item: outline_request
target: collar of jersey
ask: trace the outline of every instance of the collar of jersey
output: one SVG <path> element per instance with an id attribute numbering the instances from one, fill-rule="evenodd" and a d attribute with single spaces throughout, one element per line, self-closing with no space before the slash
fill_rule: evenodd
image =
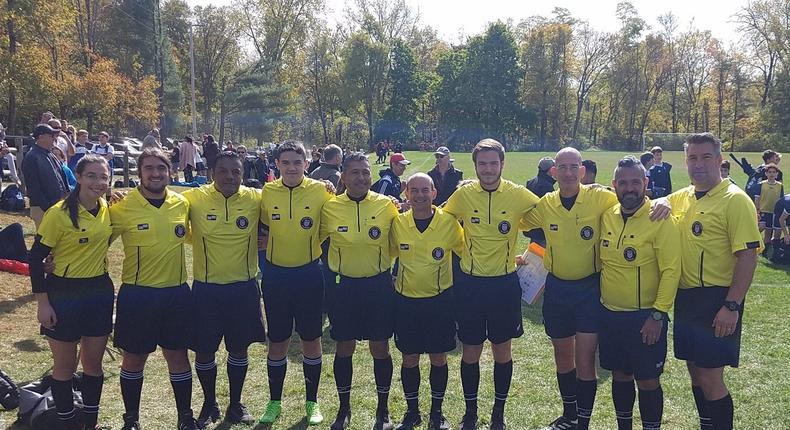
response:
<path id="1" fill-rule="evenodd" d="M 226 198 L 221 192 L 217 190 L 213 183 L 205 185 L 209 194 L 221 199 L 226 199 Z M 239 197 L 243 191 L 242 185 L 237 192 L 231 196 L 227 198 L 229 200 L 235 199 Z"/>
<path id="2" fill-rule="evenodd" d="M 706 196 L 713 196 L 718 195 L 726 191 L 730 184 L 730 182 L 723 179 L 720 183 L 711 189 L 706 193 Z M 688 188 L 690 188 L 689 193 L 691 196 L 695 196 L 695 189 L 693 185 Z"/>
<path id="3" fill-rule="evenodd" d="M 586 185 L 580 185 L 580 189 L 573 206 L 574 208 L 578 204 L 583 204 L 586 195 L 590 189 L 590 186 Z M 546 197 L 552 205 L 557 207 L 562 205 L 560 195 L 560 191 L 558 190 L 547 195 Z"/>
<path id="4" fill-rule="evenodd" d="M 133 198 L 142 206 L 148 205 L 150 204 L 143 194 L 139 190 L 136 186 L 129 194 L 126 198 Z M 174 192 L 168 188 L 166 188 L 165 202 L 168 202 L 169 199 L 174 196 Z"/>
<path id="5" fill-rule="evenodd" d="M 309 182 L 310 177 L 309 179 L 306 175 L 300 183 L 300 184 L 295 187 L 293 187 L 293 189 L 306 188 Z M 285 189 L 291 189 L 291 187 L 286 186 L 283 181 L 282 177 L 277 179 L 276 179 L 274 183 L 278 186 L 279 186 Z"/>
<path id="6" fill-rule="evenodd" d="M 651 201 L 648 197 L 644 197 L 644 204 L 630 217 L 635 218 L 641 217 L 648 213 L 651 207 Z M 616 204 L 614 211 L 616 215 L 620 216 L 622 213 L 621 208 L 622 210 L 621 204 Z"/>
<path id="7" fill-rule="evenodd" d="M 483 189 L 481 185 L 479 180 L 475 180 L 473 183 L 474 189 L 479 192 L 494 193 L 499 193 L 503 192 L 506 185 L 507 180 L 500 178 L 500 183 L 497 189 L 493 191 L 490 191 Z"/>
<path id="8" fill-rule="evenodd" d="M 349 202 L 356 202 L 350 198 L 347 194 L 346 192 L 345 192 L 335 198 L 340 199 L 342 199 Z M 361 200 L 360 203 L 366 201 L 371 200 L 373 191 L 368 191 L 364 199 Z"/>
<path id="9" fill-rule="evenodd" d="M 416 228 L 416 224 L 413 215 L 413 211 L 414 210 L 410 209 L 402 215 L 406 217 L 409 228 Z M 432 205 L 433 211 L 434 212 L 433 216 L 433 220 L 429 223 L 428 228 L 429 230 L 433 230 L 434 228 L 436 217 L 440 215 L 441 209 L 434 205 Z"/>
<path id="10" fill-rule="evenodd" d="M 101 209 L 100 210 L 100 211 L 109 207 L 106 201 L 103 197 L 99 199 L 98 204 Z M 83 205 L 79 204 L 78 207 L 78 216 L 79 216 L 90 213 L 88 211 Z M 65 199 L 59 203 L 59 208 L 63 208 L 63 205 L 65 205 Z"/>

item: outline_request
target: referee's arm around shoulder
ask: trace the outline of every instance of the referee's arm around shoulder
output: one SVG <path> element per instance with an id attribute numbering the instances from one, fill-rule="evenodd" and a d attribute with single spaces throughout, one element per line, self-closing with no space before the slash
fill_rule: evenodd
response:
<path id="1" fill-rule="evenodd" d="M 657 294 L 653 307 L 657 310 L 667 312 L 672 308 L 678 287 L 681 274 L 681 264 L 679 251 L 681 239 L 680 232 L 675 219 L 671 217 L 667 219 L 658 221 L 661 225 L 658 230 L 653 245 L 657 260 L 660 276 Z"/>

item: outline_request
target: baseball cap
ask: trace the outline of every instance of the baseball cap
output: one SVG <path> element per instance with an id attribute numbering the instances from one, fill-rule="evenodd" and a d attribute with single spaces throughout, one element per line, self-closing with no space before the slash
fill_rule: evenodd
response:
<path id="1" fill-rule="evenodd" d="M 543 171 L 547 171 L 552 167 L 556 164 L 555 163 L 553 159 L 549 157 L 544 157 L 539 160 L 538 166 L 539 170 Z"/>
<path id="2" fill-rule="evenodd" d="M 408 165 L 412 162 L 406 159 L 404 155 L 400 153 L 394 153 L 394 154 L 390 156 L 390 163 L 398 163 L 402 165 Z"/>
<path id="3" fill-rule="evenodd" d="M 54 129 L 50 126 L 47 124 L 38 124 L 34 130 L 32 135 L 35 139 L 41 135 L 46 134 L 54 135 L 58 133 L 58 130 Z"/>
<path id="4" fill-rule="evenodd" d="M 650 151 L 652 153 L 659 152 L 663 152 L 662 148 L 659 146 L 653 146 Z"/>
<path id="5" fill-rule="evenodd" d="M 437 155 L 445 156 L 449 156 L 450 154 L 450 149 L 445 146 L 441 146 L 436 149 L 436 150 L 434 154 Z M 455 161 L 451 157 L 450 162 Z"/>

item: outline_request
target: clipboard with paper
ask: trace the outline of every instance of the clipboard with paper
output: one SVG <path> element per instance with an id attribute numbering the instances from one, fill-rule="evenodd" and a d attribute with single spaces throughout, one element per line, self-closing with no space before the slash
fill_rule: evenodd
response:
<path id="1" fill-rule="evenodd" d="M 536 303 L 540 297 L 543 291 L 547 274 L 548 273 L 543 264 L 544 248 L 535 243 L 530 243 L 527 249 L 522 256 L 524 264 L 518 266 L 517 273 L 522 291 L 522 300 L 532 305 Z"/>

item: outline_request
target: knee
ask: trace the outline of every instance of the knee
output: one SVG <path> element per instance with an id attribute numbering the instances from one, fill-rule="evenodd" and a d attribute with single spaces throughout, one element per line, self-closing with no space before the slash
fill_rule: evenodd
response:
<path id="1" fill-rule="evenodd" d="M 339 358 L 344 358 L 351 357 L 354 353 L 356 346 L 356 341 L 345 341 L 343 342 L 337 342 L 335 356 Z"/>
<path id="2" fill-rule="evenodd" d="M 406 354 L 408 355 L 403 355 L 402 360 L 402 367 L 407 368 L 413 368 L 419 366 L 419 362 L 420 356 L 419 354 Z"/>
<path id="3" fill-rule="evenodd" d="M 143 370 L 147 359 L 147 355 L 142 355 L 127 353 L 123 354 L 122 368 L 129 372 L 138 372 Z"/>
<path id="4" fill-rule="evenodd" d="M 462 360 L 466 363 L 474 363 L 478 362 L 480 358 L 482 353 L 483 345 L 463 345 Z"/>
<path id="5" fill-rule="evenodd" d="M 613 371 L 612 374 L 612 380 L 619 383 L 624 382 L 629 382 L 634 380 L 634 378 L 633 374 L 629 374 L 619 371 Z"/>
<path id="6" fill-rule="evenodd" d="M 492 344 L 492 354 L 494 359 L 496 363 L 506 363 L 512 360 L 512 355 L 511 342 L 509 341 L 504 343 L 498 344 Z"/>
<path id="7" fill-rule="evenodd" d="M 374 359 L 385 359 L 390 356 L 389 351 L 389 347 L 388 342 L 377 342 L 379 341 L 374 342 L 370 341 L 369 346 L 370 352 Z"/>
<path id="8" fill-rule="evenodd" d="M 432 366 L 441 367 L 447 365 L 447 359 L 446 354 L 441 353 L 443 354 L 430 354 L 429 358 Z"/>
<path id="9" fill-rule="evenodd" d="M 270 342 L 268 346 L 268 358 L 275 360 L 281 360 L 286 356 L 289 344 L 288 340 L 283 342 Z"/>
<path id="10" fill-rule="evenodd" d="M 170 372 L 185 372 L 191 368 L 190 364 L 186 350 L 163 350 L 163 354 L 166 360 Z"/>
<path id="11" fill-rule="evenodd" d="M 215 354 L 213 353 L 196 353 L 195 356 L 195 361 L 198 363 L 209 363 L 215 361 Z"/>
<path id="12" fill-rule="evenodd" d="M 303 341 L 302 345 L 303 351 L 303 355 L 313 358 L 317 357 L 322 355 L 322 347 L 321 343 L 320 338 L 310 341 Z"/>
<path id="13" fill-rule="evenodd" d="M 644 391 L 652 391 L 658 389 L 660 386 L 660 382 L 658 378 L 654 378 L 656 379 L 638 380 L 637 383 L 638 389 Z"/>

